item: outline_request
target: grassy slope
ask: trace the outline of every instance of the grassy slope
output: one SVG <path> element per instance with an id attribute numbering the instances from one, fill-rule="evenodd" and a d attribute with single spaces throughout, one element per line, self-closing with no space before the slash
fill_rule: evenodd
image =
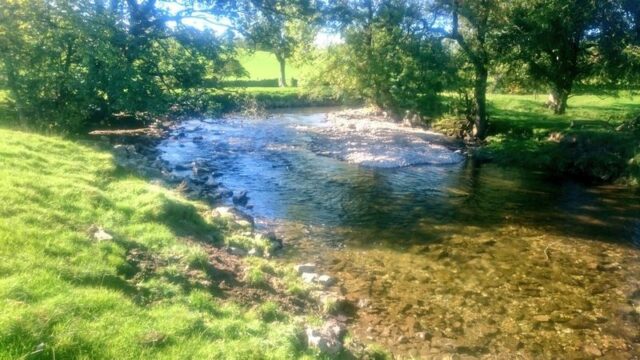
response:
<path id="1" fill-rule="evenodd" d="M 256 311 L 249 311 L 229 303 L 223 303 L 185 276 L 186 268 L 205 273 L 206 255 L 196 243 L 186 244 L 184 237 L 213 240 L 221 238 L 220 228 L 224 225 L 202 218 L 200 205 L 186 201 L 164 188 L 153 185 L 115 168 L 111 156 L 80 144 L 57 138 L 0 129 L 0 222 L 0 359 L 27 358 L 108 358 L 127 359 L 150 358 L 289 358 L 303 356 L 289 319 L 266 323 Z M 94 242 L 86 231 L 93 224 L 104 226 L 115 237 L 114 241 Z M 130 254 L 151 260 L 158 265 L 151 272 L 139 278 Z"/>

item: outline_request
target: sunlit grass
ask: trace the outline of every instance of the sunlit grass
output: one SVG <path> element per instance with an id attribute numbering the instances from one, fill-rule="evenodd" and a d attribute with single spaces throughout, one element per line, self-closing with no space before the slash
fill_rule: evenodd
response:
<path id="1" fill-rule="evenodd" d="M 501 95 L 493 94 L 489 96 L 489 106 L 490 118 L 488 144 L 479 154 L 506 165 L 516 165 L 543 171 L 553 176 L 570 176 L 580 180 L 591 181 L 611 181 L 620 178 L 631 184 L 638 184 L 640 177 L 639 149 L 640 141 L 632 132 L 617 129 L 622 122 L 633 119 L 640 116 L 640 96 L 621 91 L 618 96 L 578 95 L 569 98 L 569 107 L 566 114 L 560 116 L 552 114 L 544 105 L 547 99 L 546 95 Z M 577 140 L 559 141 L 564 138 Z"/>
<path id="2" fill-rule="evenodd" d="M 252 80 L 277 79 L 280 75 L 279 64 L 274 54 L 264 51 L 246 52 L 248 51 L 240 51 L 238 58 L 238 60 L 249 74 L 248 78 Z M 286 76 L 288 80 L 292 78 L 300 79 L 301 74 L 301 70 L 289 62 L 286 65 Z"/>
<path id="3" fill-rule="evenodd" d="M 620 92 L 618 96 L 579 95 L 571 97 L 568 103 L 569 107 L 566 114 L 558 116 L 545 107 L 547 95 L 503 95 L 493 94 L 489 95 L 490 114 L 492 122 L 490 132 L 494 134 L 518 130 L 518 128 L 560 130 L 569 127 L 573 121 L 575 126 L 609 128 L 640 113 L 640 95 L 633 95 L 627 92 Z"/>
<path id="4" fill-rule="evenodd" d="M 34 358 L 51 359 L 89 358 L 93 359 L 192 358 L 246 359 L 255 358 L 289 359 L 305 356 L 291 321 L 271 307 L 255 312 L 224 302 L 212 295 L 209 289 L 190 281 L 185 269 L 201 269 L 208 258 L 197 242 L 185 242 L 184 237 L 206 242 L 222 242 L 221 225 L 200 215 L 204 209 L 198 203 L 190 202 L 159 186 L 153 185 L 115 167 L 111 155 L 72 141 L 0 129 L 0 233 L 0 359 Z M 99 242 L 92 239 L 88 231 L 93 224 L 104 227 L 115 239 Z"/>

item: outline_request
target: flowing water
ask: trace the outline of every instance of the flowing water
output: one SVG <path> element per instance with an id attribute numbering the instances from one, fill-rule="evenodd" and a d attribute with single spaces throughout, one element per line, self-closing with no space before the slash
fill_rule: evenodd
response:
<path id="1" fill-rule="evenodd" d="M 260 226 L 276 228 L 288 244 L 290 261 L 311 261 L 340 279 L 343 294 L 359 307 L 351 331 L 361 340 L 381 344 L 400 356 L 424 358 L 458 357 L 481 358 L 639 358 L 640 350 L 640 197 L 630 191 L 612 187 L 588 188 L 572 182 L 551 182 L 534 173 L 475 164 L 455 150 L 455 145 L 435 134 L 384 123 L 355 120 L 328 119 L 322 110 L 274 114 L 264 119 L 236 118 L 186 121 L 160 147 L 164 159 L 175 165 L 200 161 L 212 166 L 220 182 L 233 191 L 246 190 L 250 198 L 248 211 Z"/>

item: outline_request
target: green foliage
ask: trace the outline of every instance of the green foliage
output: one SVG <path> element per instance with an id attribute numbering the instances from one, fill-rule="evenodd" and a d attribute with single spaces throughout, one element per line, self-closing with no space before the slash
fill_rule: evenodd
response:
<path id="1" fill-rule="evenodd" d="M 81 144 L 53 137 L 45 137 L 16 131 L 0 130 L 0 243 L 0 359 L 32 358 L 153 359 L 197 358 L 249 359 L 290 359 L 311 355 L 302 352 L 294 325 L 285 316 L 271 323 L 256 316 L 253 311 L 214 298 L 208 288 L 194 274 L 194 268 L 201 268 L 206 256 L 196 241 L 186 243 L 183 238 L 197 239 L 205 235 L 219 236 L 219 228 L 199 215 L 206 210 L 203 205 L 185 200 L 164 188 L 150 184 L 116 168 L 110 155 Z M 101 226 L 115 238 L 110 241 L 94 241 L 87 230 L 94 224 Z M 209 282 L 216 282 L 215 274 L 201 273 Z M 278 314 L 273 311 L 264 311 L 267 320 Z"/>
<path id="2" fill-rule="evenodd" d="M 587 0 L 553 1 L 539 0 L 541 1 L 510 1 L 507 11 L 510 20 L 501 36 L 499 45 L 502 49 L 502 62 L 512 68 L 525 70 L 532 80 L 546 85 L 550 88 L 552 97 L 549 104 L 557 115 L 565 112 L 568 97 L 572 92 L 576 82 L 587 79 L 593 82 L 606 83 L 616 83 L 620 80 L 628 80 L 637 76 L 630 73 L 628 68 L 637 68 L 633 56 L 633 37 L 630 28 L 632 24 L 626 14 L 623 1 L 593 1 Z"/>
<path id="3" fill-rule="evenodd" d="M 262 320 L 268 322 L 278 321 L 284 318 L 284 314 L 281 312 L 277 303 L 271 301 L 267 301 L 259 306 L 257 309 L 259 315 Z"/>
<path id="4" fill-rule="evenodd" d="M 8 0 L 0 9 L 0 59 L 3 83 L 9 89 L 13 106 L 23 121 L 31 122 L 43 128 L 77 131 L 86 127 L 103 126 L 123 118 L 134 119 L 141 113 L 158 114 L 167 112 L 171 104 L 176 101 L 177 89 L 191 89 L 199 86 L 205 73 L 219 75 L 227 69 L 232 55 L 221 41 L 210 32 L 204 32 L 182 26 L 170 28 L 165 24 L 170 17 L 155 7 L 151 1 L 140 4 L 136 2 L 111 1 L 107 7 L 103 1 L 85 0 L 79 1 L 57 0 L 52 2 Z M 179 93 L 183 97 L 192 93 L 187 91 Z"/>
<path id="5" fill-rule="evenodd" d="M 352 14 L 344 32 L 345 44 L 336 46 L 329 50 L 321 62 L 323 66 L 314 83 L 331 86 L 341 97 L 361 97 L 380 107 L 390 110 L 398 116 L 403 116 L 405 111 L 412 111 L 427 115 L 439 111 L 437 94 L 445 88 L 445 84 L 453 71 L 448 65 L 450 58 L 442 43 L 436 39 L 427 37 L 415 31 L 414 27 L 421 19 L 422 13 L 418 3 L 399 1 L 385 1 L 379 3 L 374 9 L 361 8 L 356 5 L 349 9 Z"/>

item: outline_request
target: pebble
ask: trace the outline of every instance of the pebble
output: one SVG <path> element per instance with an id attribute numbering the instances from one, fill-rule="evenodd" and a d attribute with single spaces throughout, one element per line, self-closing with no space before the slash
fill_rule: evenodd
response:
<path id="1" fill-rule="evenodd" d="M 600 349 L 594 345 L 588 344 L 583 347 L 584 352 L 589 355 L 594 356 L 602 356 L 602 353 Z"/>
<path id="2" fill-rule="evenodd" d="M 549 322 L 551 319 L 551 317 L 547 315 L 537 315 L 533 317 L 533 320 L 537 322 Z"/>

